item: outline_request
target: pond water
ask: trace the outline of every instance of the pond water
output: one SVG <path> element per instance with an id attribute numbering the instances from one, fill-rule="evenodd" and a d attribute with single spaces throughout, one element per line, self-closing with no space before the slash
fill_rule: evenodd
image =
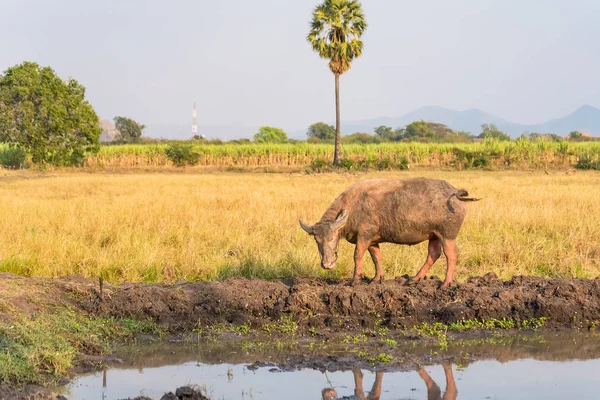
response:
<path id="1" fill-rule="evenodd" d="M 271 366 L 248 368 L 253 359 L 261 359 L 259 355 L 236 347 L 229 352 L 223 343 L 216 349 L 198 351 L 197 347 L 186 345 L 172 345 L 148 348 L 138 348 L 123 356 L 124 363 L 112 369 L 79 377 L 64 388 L 64 395 L 70 399 L 124 399 L 142 395 L 159 400 L 163 394 L 184 385 L 196 385 L 204 389 L 205 394 L 212 400 L 281 399 L 323 399 L 323 394 L 333 394 L 332 388 L 339 397 L 357 395 L 351 399 L 407 400 L 414 399 L 600 399 L 600 339 L 594 336 L 553 335 L 552 337 L 538 337 L 534 340 L 515 340 L 492 343 L 461 344 L 447 350 L 448 359 L 437 364 L 403 370 L 379 370 L 363 365 L 347 363 L 339 368 L 335 366 L 320 370 L 307 368 L 297 370 L 292 368 L 281 369 Z M 415 347 L 413 343 L 414 355 L 439 354 L 434 348 Z M 460 362 L 461 357 L 476 354 L 490 358 L 464 363 Z M 406 358 L 406 354 L 399 346 L 396 352 Z M 262 354 L 264 359 L 278 357 Z"/>

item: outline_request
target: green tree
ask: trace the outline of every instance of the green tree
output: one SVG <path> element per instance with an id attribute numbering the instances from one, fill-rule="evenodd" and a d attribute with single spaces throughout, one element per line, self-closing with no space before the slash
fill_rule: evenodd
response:
<path id="1" fill-rule="evenodd" d="M 454 133 L 458 136 L 471 140 L 475 138 L 475 136 L 470 132 L 460 130 L 462 131 L 455 131 Z"/>
<path id="2" fill-rule="evenodd" d="M 575 141 L 579 142 L 584 141 L 592 141 L 596 140 L 594 137 L 578 131 L 573 131 L 564 139 L 571 141 Z"/>
<path id="3" fill-rule="evenodd" d="M 410 124 L 406 126 L 404 133 L 404 137 L 409 140 L 429 139 L 430 140 L 435 137 L 435 132 L 431 128 L 427 122 L 423 121 L 415 121 Z"/>
<path id="4" fill-rule="evenodd" d="M 253 138 L 255 142 L 264 143 L 284 143 L 288 141 L 288 138 L 286 134 L 282 129 L 274 127 L 266 126 L 262 126 L 264 127 L 260 127 L 259 132 L 255 134 Z"/>
<path id="5" fill-rule="evenodd" d="M 537 132 L 532 133 L 524 132 L 520 137 L 533 142 L 547 141 L 545 142 L 559 142 L 563 140 L 563 138 L 555 134 L 551 134 L 549 133 L 545 134 L 535 133 Z"/>
<path id="6" fill-rule="evenodd" d="M 387 126 L 379 126 L 374 128 L 374 130 L 375 134 L 385 140 L 389 140 L 391 141 L 394 136 L 394 131 L 391 127 Z"/>
<path id="7" fill-rule="evenodd" d="M 342 137 L 342 142 L 350 144 L 358 143 L 365 144 L 373 143 L 375 144 L 380 143 L 384 140 L 379 136 L 366 133 L 357 132 L 350 135 L 346 135 Z"/>
<path id="8" fill-rule="evenodd" d="M 572 131 L 568 136 L 567 134 L 567 139 L 573 141 L 581 141 L 583 138 L 583 134 L 577 131 Z"/>
<path id="9" fill-rule="evenodd" d="M 320 140 L 331 140 L 335 138 L 336 131 L 334 127 L 325 123 L 321 122 L 317 122 L 309 126 L 307 133 L 308 138 L 316 138 Z"/>
<path id="10" fill-rule="evenodd" d="M 399 127 L 395 129 L 394 128 L 392 139 L 392 141 L 401 141 L 403 138 L 405 134 L 405 128 L 403 127 Z"/>
<path id="11" fill-rule="evenodd" d="M 132 119 L 118 116 L 114 118 L 115 126 L 119 133 L 119 140 L 126 143 L 134 143 L 138 142 L 142 135 L 142 132 L 145 127 L 145 125 L 140 124 Z"/>
<path id="12" fill-rule="evenodd" d="M 30 154 L 34 163 L 50 163 L 58 165 L 81 165 L 87 152 L 97 152 L 99 148 L 99 137 L 101 130 L 98 117 L 93 108 L 85 98 L 85 88 L 72 78 L 65 82 L 49 67 L 40 67 L 37 63 L 25 62 L 8 69 L 0 77 L 0 141 L 20 147 Z"/>
<path id="13" fill-rule="evenodd" d="M 311 28 L 307 38 L 313 49 L 322 58 L 329 60 L 329 67 L 335 78 L 336 123 L 334 165 L 339 165 L 341 158 L 340 102 L 339 97 L 339 77 L 350 69 L 352 61 L 356 58 L 361 56 L 363 51 L 363 42 L 360 40 L 367 26 L 361 4 L 356 0 L 325 0 L 322 4 L 315 7 L 312 15 Z"/>
<path id="14" fill-rule="evenodd" d="M 385 141 L 392 142 L 401 141 L 404 136 L 405 130 L 404 128 L 399 128 L 393 129 L 388 126 L 379 126 L 374 128 L 375 135 L 381 139 L 379 142 L 387 142 Z"/>
<path id="15" fill-rule="evenodd" d="M 415 121 L 406 126 L 402 139 L 405 141 L 430 142 L 464 142 L 469 141 L 463 136 L 465 133 L 458 134 L 445 125 L 440 123 L 423 121 Z"/>
<path id="16" fill-rule="evenodd" d="M 494 138 L 503 141 L 509 141 L 512 139 L 508 135 L 501 131 L 493 124 L 482 124 L 482 133 L 478 137 L 482 139 L 490 138 Z"/>

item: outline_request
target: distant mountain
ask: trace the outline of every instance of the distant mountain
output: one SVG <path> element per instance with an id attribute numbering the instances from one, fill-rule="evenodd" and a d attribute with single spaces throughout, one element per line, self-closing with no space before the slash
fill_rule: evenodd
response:
<path id="1" fill-rule="evenodd" d="M 100 124 L 102 131 L 99 139 L 101 143 L 110 142 L 114 140 L 119 133 L 115 126 L 111 121 L 100 119 Z"/>
<path id="2" fill-rule="evenodd" d="M 487 113 L 478 109 L 473 109 L 458 111 L 436 106 L 423 107 L 400 117 L 393 118 L 386 117 L 357 121 L 350 121 L 342 125 L 343 134 L 350 134 L 356 132 L 367 132 L 372 133 L 374 128 L 381 125 L 386 125 L 395 128 L 404 126 L 414 121 L 422 120 L 442 123 L 454 130 L 462 130 L 470 132 L 476 135 L 481 132 L 481 125 L 485 123 L 494 124 L 501 130 L 513 137 L 520 136 L 523 132 L 552 133 L 565 136 L 572 131 L 576 130 L 600 137 L 600 110 L 588 105 L 584 105 L 569 115 L 540 124 L 528 125 L 515 123 Z"/>
<path id="3" fill-rule="evenodd" d="M 383 125 L 390 126 L 394 128 L 406 126 L 412 122 L 421 120 L 442 123 L 454 130 L 462 130 L 474 133 L 480 132 L 482 123 L 493 123 L 500 129 L 506 132 L 511 131 L 518 131 L 517 124 L 512 123 L 503 119 L 484 112 L 478 109 L 471 109 L 462 111 L 458 111 L 436 106 L 428 106 L 416 110 L 402 116 L 394 118 L 384 117 L 360 121 L 351 121 L 342 125 L 343 133 L 366 132 L 372 132 L 375 127 Z"/>
<path id="4" fill-rule="evenodd" d="M 593 136 L 600 136 L 600 109 L 598 109 L 588 105 L 584 105 L 576 110 L 572 113 L 562 118 L 556 119 L 540 124 L 527 126 L 527 130 L 531 132 L 546 133 L 555 133 L 562 136 L 565 136 L 571 132 L 574 131 L 584 132 Z"/>

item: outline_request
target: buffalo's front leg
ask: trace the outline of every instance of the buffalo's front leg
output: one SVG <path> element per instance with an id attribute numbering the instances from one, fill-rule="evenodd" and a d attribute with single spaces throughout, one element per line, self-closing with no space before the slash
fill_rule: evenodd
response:
<path id="1" fill-rule="evenodd" d="M 439 258 L 441 254 L 442 244 L 439 238 L 429 239 L 428 248 L 428 255 L 426 260 L 424 264 L 415 277 L 410 279 L 411 282 L 417 282 L 424 278 L 430 268 Z"/>
<path id="2" fill-rule="evenodd" d="M 436 383 L 422 367 L 418 371 L 419 376 L 420 376 L 426 385 L 427 389 L 427 395 L 428 399 L 441 399 L 441 391 L 439 387 Z"/>
<path id="3" fill-rule="evenodd" d="M 381 263 L 381 253 L 379 244 L 374 244 L 370 246 L 369 245 L 368 250 L 376 269 L 376 274 L 372 281 L 373 282 L 382 282 L 384 275 L 383 269 Z"/>
<path id="4" fill-rule="evenodd" d="M 354 261 L 355 265 L 354 272 L 352 280 L 352 286 L 359 282 L 362 277 L 362 270 L 364 254 L 368 247 L 370 243 L 363 241 L 357 241 L 354 254 Z"/>

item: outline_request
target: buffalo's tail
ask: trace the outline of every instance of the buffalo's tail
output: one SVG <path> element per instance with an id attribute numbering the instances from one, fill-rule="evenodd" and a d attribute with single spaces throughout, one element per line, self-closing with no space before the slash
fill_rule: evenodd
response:
<path id="1" fill-rule="evenodd" d="M 454 194 L 458 200 L 466 202 L 467 201 L 478 201 L 482 199 L 480 198 L 478 198 L 466 197 L 469 196 L 469 195 L 467 191 L 463 189 L 460 189 Z"/>

